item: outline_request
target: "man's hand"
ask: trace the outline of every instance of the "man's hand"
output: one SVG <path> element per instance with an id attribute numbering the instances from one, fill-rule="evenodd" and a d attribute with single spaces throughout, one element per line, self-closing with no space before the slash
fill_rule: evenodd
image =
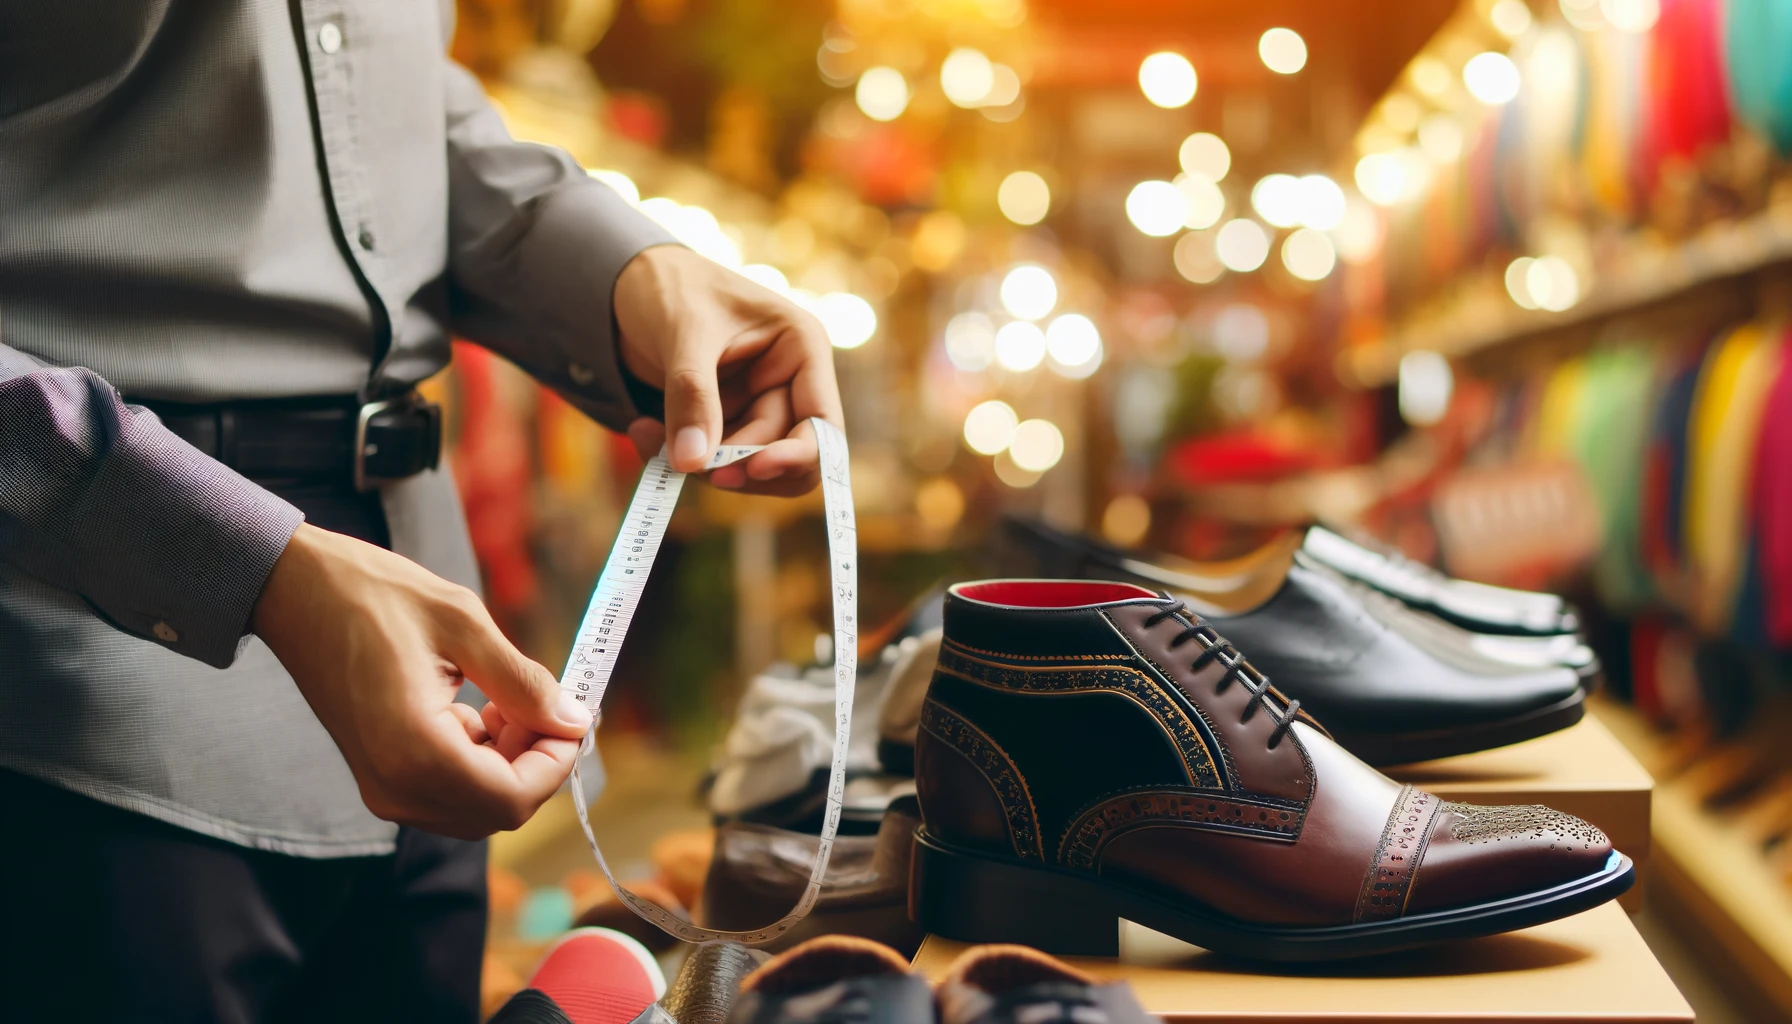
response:
<path id="1" fill-rule="evenodd" d="M 644 459 L 656 455 L 668 439 L 673 469 L 698 472 L 718 444 L 762 444 L 768 447 L 743 461 L 717 470 L 709 477 L 714 485 L 772 494 L 801 494 L 813 489 L 819 479 L 817 442 L 804 420 L 816 416 L 844 426 L 830 345 L 821 324 L 810 314 L 758 284 L 681 246 L 660 246 L 644 250 L 625 267 L 615 286 L 614 308 L 621 331 L 621 354 L 627 369 L 644 382 L 664 390 L 666 423 L 643 417 L 630 425 L 629 435 Z"/>
<path id="2" fill-rule="evenodd" d="M 343 535 L 302 524 L 276 563 L 252 615 L 253 630 L 272 648 L 344 755 L 370 811 L 383 818 L 444 835 L 475 838 L 520 826 L 566 779 L 591 718 L 544 667 L 528 659 L 504 638 L 477 597 L 397 554 Z M 478 684 L 492 700 L 482 714 L 452 700 L 463 676 Z"/>

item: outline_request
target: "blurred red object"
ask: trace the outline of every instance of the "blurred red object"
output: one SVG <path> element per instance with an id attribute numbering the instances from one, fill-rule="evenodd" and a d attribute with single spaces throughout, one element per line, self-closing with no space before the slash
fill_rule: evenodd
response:
<path id="1" fill-rule="evenodd" d="M 452 457 L 475 553 L 485 582 L 487 603 L 497 612 L 515 612 L 533 603 L 538 591 L 538 579 L 528 545 L 534 516 L 530 498 L 533 492 L 528 437 L 522 418 L 505 404 L 497 381 L 498 357 L 483 348 L 457 341 L 454 345 L 454 365 L 460 393 L 459 431 Z"/>
<path id="2" fill-rule="evenodd" d="M 1272 439 L 1255 434 L 1234 434 L 1190 439 L 1177 444 L 1167 456 L 1166 465 L 1179 481 L 1194 486 L 1272 480 L 1317 468 L 1319 460 L 1310 453 L 1290 449 Z"/>

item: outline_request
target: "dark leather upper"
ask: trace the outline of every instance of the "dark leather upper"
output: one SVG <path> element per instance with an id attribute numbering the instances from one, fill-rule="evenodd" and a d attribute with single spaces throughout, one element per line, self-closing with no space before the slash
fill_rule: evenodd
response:
<path id="1" fill-rule="evenodd" d="M 1582 686 L 1579 673 L 1572 668 L 1515 669 L 1499 674 L 1472 671 L 1435 656 L 1367 612 L 1342 584 L 1297 564 L 1290 568 L 1282 588 L 1263 606 L 1241 615 L 1209 617 L 1215 628 L 1248 653 L 1253 663 L 1273 680 L 1277 688 L 1300 700 L 1327 727 L 1353 736 L 1433 731 L 1511 718 L 1570 700 Z"/>
<path id="2" fill-rule="evenodd" d="M 1092 605 L 1039 608 L 996 604 L 966 596 L 989 592 L 962 585 L 948 593 L 942 651 L 923 711 L 916 756 L 917 787 L 927 832 L 943 842 L 1025 862 L 1094 872 L 1183 898 L 1240 919 L 1284 925 L 1340 924 L 1480 901 L 1593 873 L 1611 852 L 1609 842 L 1579 820 L 1557 815 L 1552 827 L 1580 843 L 1573 851 L 1531 841 L 1460 839 L 1452 831 L 1428 849 L 1437 832 L 1476 814 L 1393 782 L 1348 753 L 1273 692 L 1256 695 L 1224 667 L 1225 656 L 1197 659 L 1207 645 L 1184 615 L 1163 615 L 1170 601 L 1136 594 Z"/>

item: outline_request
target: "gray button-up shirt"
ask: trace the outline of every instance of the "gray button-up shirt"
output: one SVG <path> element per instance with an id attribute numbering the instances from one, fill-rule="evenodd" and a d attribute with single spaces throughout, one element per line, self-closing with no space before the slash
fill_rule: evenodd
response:
<path id="1" fill-rule="evenodd" d="M 186 401 L 387 392 L 425 378 L 447 364 L 451 330 L 499 351 L 612 427 L 633 416 L 617 363 L 609 297 L 620 270 L 640 249 L 672 239 L 560 152 L 511 140 L 473 78 L 444 58 L 452 14 L 435 0 L 129 0 L 106 4 L 0 0 L 0 723 L 0 766 L 237 843 L 317 857 L 390 850 L 394 828 L 366 812 L 341 757 L 269 650 L 244 632 L 254 599 L 300 517 L 296 509 L 189 447 L 119 395 Z M 384 493 L 395 547 L 448 575 L 468 575 L 464 527 L 447 477 L 428 473 Z"/>

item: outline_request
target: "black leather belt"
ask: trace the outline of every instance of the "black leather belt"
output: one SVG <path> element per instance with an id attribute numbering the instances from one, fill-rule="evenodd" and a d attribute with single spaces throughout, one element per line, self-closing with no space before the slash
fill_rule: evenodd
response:
<path id="1" fill-rule="evenodd" d="M 442 442 L 441 408 L 411 392 L 397 397 L 363 404 L 353 398 L 261 400 L 199 405 L 126 399 L 154 411 L 174 434 L 245 476 L 260 480 L 347 483 L 364 492 L 383 482 L 405 478 L 438 466 Z"/>

